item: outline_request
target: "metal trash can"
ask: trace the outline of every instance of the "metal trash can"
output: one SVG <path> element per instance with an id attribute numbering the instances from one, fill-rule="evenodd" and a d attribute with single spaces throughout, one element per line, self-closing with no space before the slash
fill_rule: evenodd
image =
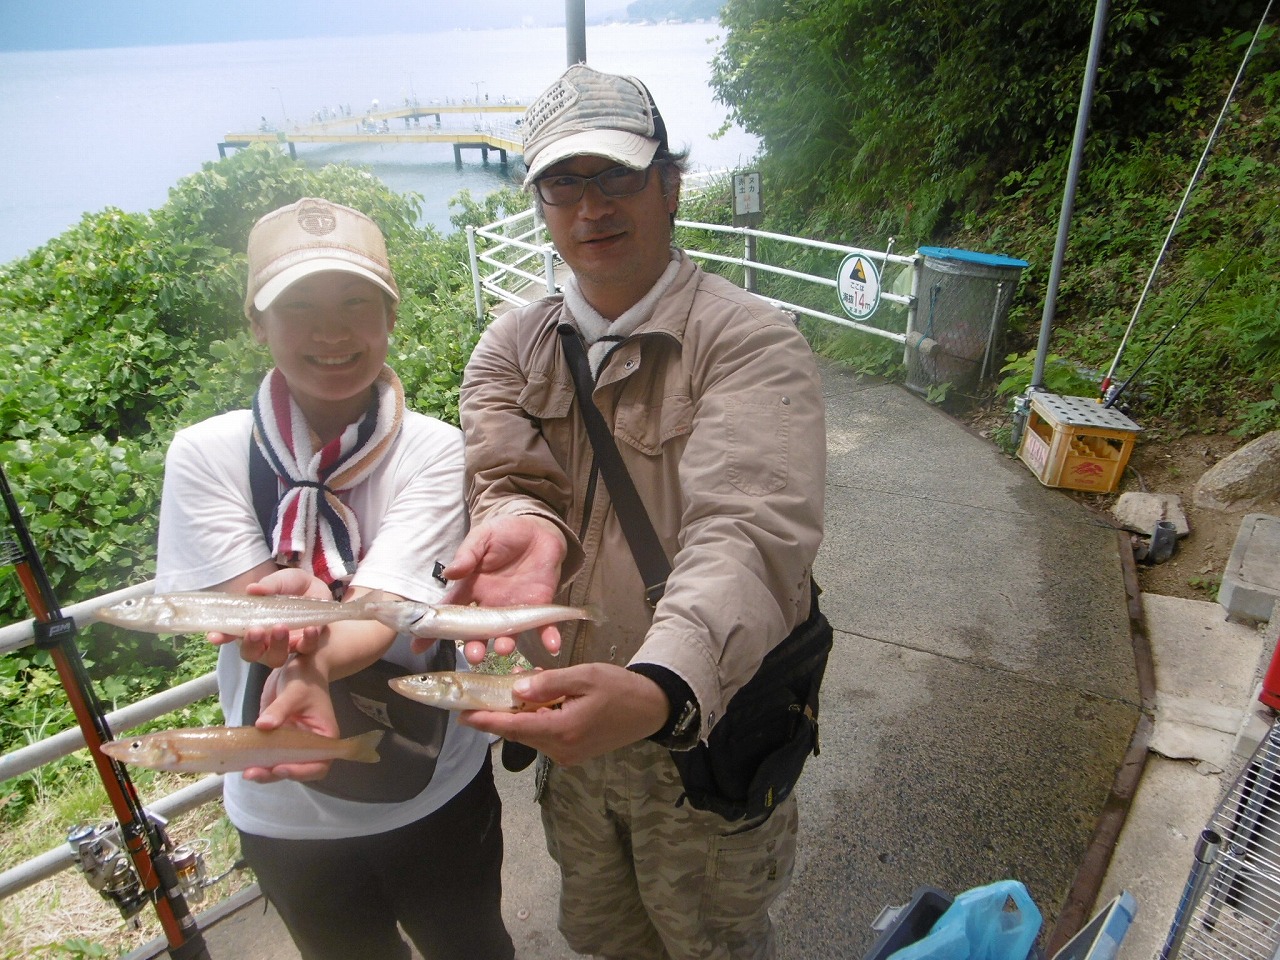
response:
<path id="1" fill-rule="evenodd" d="M 1021 272 L 1028 262 L 1000 255 L 939 247 L 920 247 L 917 252 L 923 257 L 917 295 L 916 328 L 907 339 L 907 388 L 923 394 L 933 387 L 949 382 L 956 390 L 970 391 L 1000 370 L 1006 320 Z"/>

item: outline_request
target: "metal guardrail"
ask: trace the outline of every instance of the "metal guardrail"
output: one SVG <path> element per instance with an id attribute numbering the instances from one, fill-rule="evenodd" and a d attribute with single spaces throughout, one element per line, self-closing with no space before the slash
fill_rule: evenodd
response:
<path id="1" fill-rule="evenodd" d="M 481 227 L 466 227 L 477 323 L 484 324 L 489 302 L 521 306 L 559 290 L 557 271 L 562 265 L 543 223 L 532 208 Z M 685 247 L 685 253 L 694 259 L 738 267 L 744 271 L 745 288 L 754 292 L 754 278 L 757 273 L 771 273 L 834 290 L 839 287 L 837 277 L 812 274 L 764 261 L 755 256 L 756 240 L 769 240 L 782 249 L 792 248 L 825 251 L 844 255 L 859 254 L 882 265 L 897 264 L 912 270 L 909 294 L 882 291 L 880 300 L 904 306 L 907 313 L 906 332 L 899 332 L 768 296 L 762 298 L 784 310 L 840 325 L 905 345 L 909 343 L 916 328 L 916 309 L 921 259 L 917 254 L 903 255 L 773 233 L 750 228 L 677 220 L 675 225 L 688 231 L 737 236 L 743 240 L 744 254 L 739 257 Z"/>
<path id="2" fill-rule="evenodd" d="M 117 734 L 215 695 L 217 690 L 215 673 L 211 672 L 107 714 L 107 725 Z M 85 740 L 79 727 L 73 727 L 0 757 L 0 782 L 21 775 L 85 747 Z M 69 846 L 64 843 L 0 874 L 0 900 L 74 865 L 74 856 Z M 147 811 L 167 819 L 221 797 L 223 777 L 213 774 L 146 805 Z M 153 583 L 149 581 L 65 607 L 62 612 L 80 624 L 89 620 L 95 610 L 116 602 L 153 593 Z M 34 643 L 33 619 L 0 628 L 0 656 Z"/>

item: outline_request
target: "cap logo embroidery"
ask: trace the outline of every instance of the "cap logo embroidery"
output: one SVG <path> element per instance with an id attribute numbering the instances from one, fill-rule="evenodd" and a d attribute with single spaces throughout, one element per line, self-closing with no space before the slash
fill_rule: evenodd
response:
<path id="1" fill-rule="evenodd" d="M 297 213 L 297 221 L 300 228 L 306 232 L 316 236 L 323 236 L 333 232 L 337 225 L 337 219 L 335 211 L 326 205 L 313 203 L 301 207 Z"/>

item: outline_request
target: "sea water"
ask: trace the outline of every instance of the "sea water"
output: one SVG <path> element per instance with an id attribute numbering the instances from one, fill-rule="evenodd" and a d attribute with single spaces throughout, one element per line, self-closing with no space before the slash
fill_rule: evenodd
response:
<path id="1" fill-rule="evenodd" d="M 535 28 L 125 48 L 0 53 L 0 129 L 4 130 L 0 184 L 0 263 L 21 255 L 78 222 L 83 214 L 113 207 L 136 213 L 161 206 L 174 183 L 218 158 L 218 144 L 228 132 L 256 131 L 263 122 L 278 128 L 309 123 L 318 112 L 350 109 L 354 117 L 368 110 L 376 99 L 383 110 L 417 102 L 530 100 L 562 72 L 567 61 L 564 29 Z M 673 148 L 688 147 L 693 170 L 744 166 L 756 153 L 758 140 L 733 125 L 722 132 L 729 112 L 710 88 L 711 62 L 719 48 L 722 30 L 716 23 L 588 26 L 586 38 L 587 63 L 601 70 L 636 75 L 649 87 L 666 120 Z M 393 189 L 422 194 L 423 222 L 449 231 L 450 199 L 465 188 L 478 196 L 512 183 L 519 165 L 501 166 L 493 150 L 486 166 L 476 150 L 464 150 L 459 170 L 450 144 L 378 144 L 298 145 L 299 160 L 309 164 L 344 161 L 366 166 Z"/>

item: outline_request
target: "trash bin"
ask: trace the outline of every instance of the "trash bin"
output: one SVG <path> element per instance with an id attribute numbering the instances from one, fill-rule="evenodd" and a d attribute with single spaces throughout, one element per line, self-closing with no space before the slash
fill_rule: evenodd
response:
<path id="1" fill-rule="evenodd" d="M 907 388 L 922 394 L 946 382 L 959 391 L 970 391 L 999 371 L 1002 361 L 1005 322 L 1021 272 L 1029 263 L 1001 255 L 938 247 L 919 247 L 922 260 L 914 331 L 907 339 Z"/>

